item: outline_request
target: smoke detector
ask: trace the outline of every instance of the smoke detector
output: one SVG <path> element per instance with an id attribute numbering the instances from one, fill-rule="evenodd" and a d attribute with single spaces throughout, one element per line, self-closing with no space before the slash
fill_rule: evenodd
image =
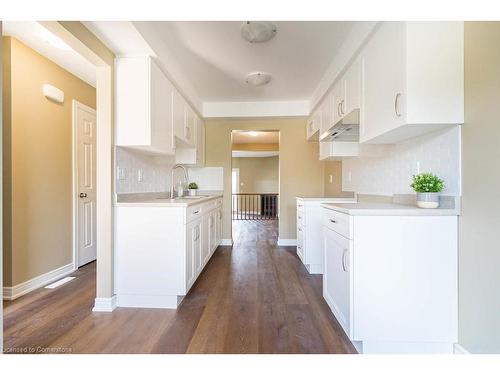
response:
<path id="1" fill-rule="evenodd" d="M 271 75 L 267 73 L 261 72 L 254 72 L 247 75 L 246 80 L 245 80 L 247 84 L 255 86 L 262 86 L 268 84 L 271 80 Z"/>
<path id="2" fill-rule="evenodd" d="M 242 25 L 241 30 L 241 34 L 244 39 L 251 43 L 259 43 L 266 42 L 270 40 L 275 36 L 277 32 L 277 28 L 274 24 L 270 22 L 256 21 L 255 22 L 247 21 Z"/>

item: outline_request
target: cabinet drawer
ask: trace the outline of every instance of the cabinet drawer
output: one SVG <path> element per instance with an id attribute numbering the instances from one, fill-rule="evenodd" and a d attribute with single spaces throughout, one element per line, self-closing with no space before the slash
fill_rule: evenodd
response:
<path id="1" fill-rule="evenodd" d="M 203 213 L 203 209 L 201 205 L 196 205 L 198 206 L 192 206 L 187 208 L 186 213 L 186 223 L 188 223 L 196 219 L 201 217 Z"/>
<path id="2" fill-rule="evenodd" d="M 350 219 L 349 215 L 332 210 L 326 209 L 325 208 L 323 218 L 323 225 L 327 228 L 332 230 L 338 233 L 347 238 L 352 238 L 352 231 L 350 225 Z"/>

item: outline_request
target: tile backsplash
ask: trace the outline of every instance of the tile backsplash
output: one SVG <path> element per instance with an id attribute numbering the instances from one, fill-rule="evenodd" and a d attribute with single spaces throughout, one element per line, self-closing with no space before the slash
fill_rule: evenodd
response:
<path id="1" fill-rule="evenodd" d="M 171 167 L 175 162 L 173 156 L 165 159 L 160 164 L 155 156 L 153 156 L 120 147 L 116 147 L 116 193 L 123 193 L 163 192 L 170 190 L 170 171 Z"/>
<path id="2" fill-rule="evenodd" d="M 388 195 L 414 193 L 410 186 L 412 175 L 423 172 L 432 172 L 444 180 L 446 186 L 443 194 L 461 195 L 460 176 L 460 125 L 455 127 L 423 135 L 395 145 L 389 146 L 381 156 L 373 157 L 363 156 L 355 158 L 345 158 L 342 163 L 342 187 L 344 191 L 353 191 L 360 194 L 369 194 Z"/>
<path id="3" fill-rule="evenodd" d="M 175 162 L 174 156 L 160 157 L 121 147 L 116 147 L 116 194 L 131 193 L 170 192 L 170 178 L 171 169 Z M 188 174 L 189 182 L 196 182 L 200 190 L 211 191 L 223 191 L 223 167 L 188 168 Z M 174 184 L 183 179 L 183 174 L 181 170 L 176 170 Z"/>

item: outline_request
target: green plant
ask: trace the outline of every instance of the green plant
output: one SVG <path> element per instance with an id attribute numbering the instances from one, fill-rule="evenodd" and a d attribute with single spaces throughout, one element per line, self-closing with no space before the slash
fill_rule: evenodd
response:
<path id="1" fill-rule="evenodd" d="M 198 189 L 198 187 L 197 183 L 193 182 L 191 182 L 190 184 L 189 182 L 188 188 L 191 189 Z"/>
<path id="2" fill-rule="evenodd" d="M 411 185 L 415 192 L 420 193 L 436 193 L 440 192 L 444 189 L 445 185 L 444 186 L 444 181 L 439 178 L 435 175 L 431 173 L 421 173 L 417 175 L 413 175 L 413 181 Z"/>

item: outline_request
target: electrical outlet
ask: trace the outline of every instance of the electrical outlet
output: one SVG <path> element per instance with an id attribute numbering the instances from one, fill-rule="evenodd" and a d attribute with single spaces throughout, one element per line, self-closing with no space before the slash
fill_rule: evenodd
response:
<path id="1" fill-rule="evenodd" d="M 420 174 L 420 163 L 418 160 L 416 163 L 416 174 Z"/>
<path id="2" fill-rule="evenodd" d="M 127 172 L 126 168 L 125 168 L 118 166 L 117 167 L 117 176 L 118 180 L 126 180 L 127 178 Z"/>
<path id="3" fill-rule="evenodd" d="M 351 182 L 352 180 L 352 173 L 350 170 L 348 173 L 348 181 Z"/>
<path id="4" fill-rule="evenodd" d="M 137 181 L 139 182 L 143 182 L 144 178 L 144 173 L 142 169 L 139 169 L 137 173 Z"/>

